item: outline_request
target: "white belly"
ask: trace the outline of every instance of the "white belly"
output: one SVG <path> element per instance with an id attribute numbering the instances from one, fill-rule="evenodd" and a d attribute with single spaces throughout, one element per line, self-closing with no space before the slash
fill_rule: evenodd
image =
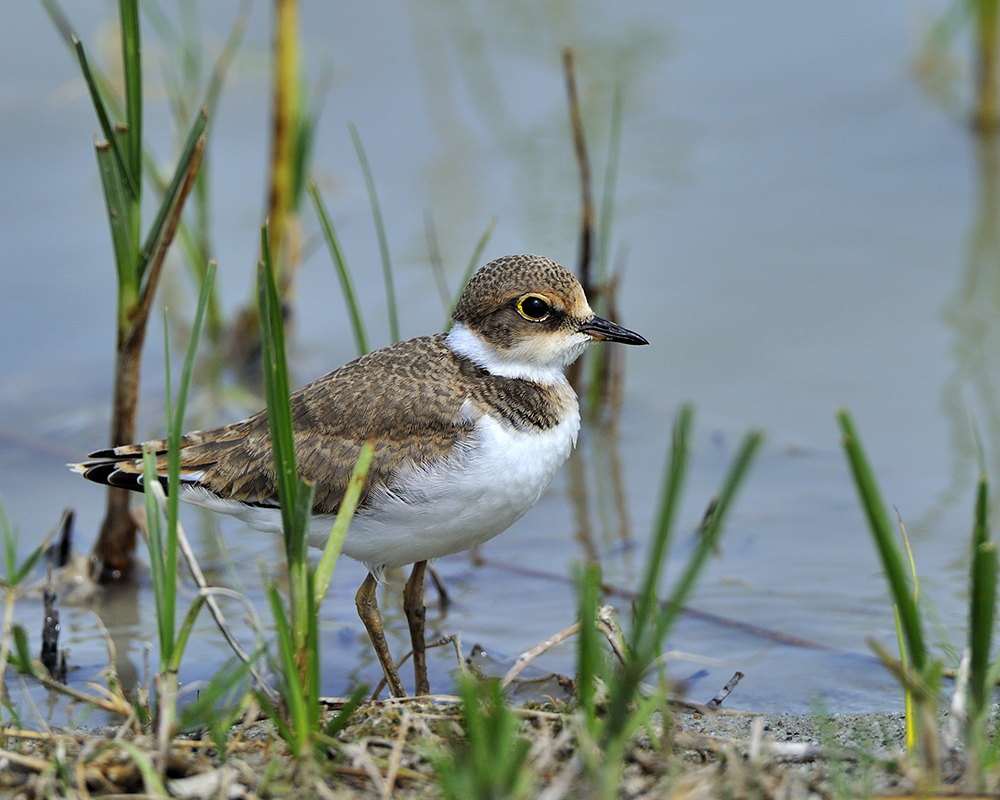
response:
<path id="1" fill-rule="evenodd" d="M 545 431 L 519 431 L 485 416 L 479 418 L 471 438 L 444 460 L 419 468 L 410 468 L 397 475 L 390 490 L 377 490 L 365 509 L 355 514 L 341 551 L 379 575 L 384 567 L 398 567 L 459 552 L 489 540 L 517 521 L 535 504 L 573 448 L 580 426 L 579 411 L 575 404 L 560 424 Z M 256 529 L 281 533 L 281 518 L 279 509 L 255 507 L 219 498 L 201 487 L 183 488 L 182 500 L 237 517 Z M 309 543 L 322 549 L 328 539 L 335 518 L 331 515 L 316 515 L 310 522 Z"/>
<path id="2" fill-rule="evenodd" d="M 579 414 L 576 409 L 556 427 L 540 433 L 517 431 L 483 416 L 468 444 L 448 460 L 400 474 L 391 492 L 384 492 L 352 520 L 342 551 L 375 571 L 459 552 L 492 539 L 524 515 L 537 501 L 572 450 L 580 426 Z M 325 543 L 332 526 L 332 517 L 315 517 L 310 530 L 310 542 L 318 547 Z"/>

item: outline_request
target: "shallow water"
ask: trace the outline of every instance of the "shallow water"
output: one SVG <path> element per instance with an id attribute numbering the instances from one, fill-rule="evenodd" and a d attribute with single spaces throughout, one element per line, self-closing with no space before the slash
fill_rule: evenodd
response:
<path id="1" fill-rule="evenodd" d="M 805 8 L 798 4 L 543 4 L 530 11 L 492 3 L 446 4 L 427 0 L 390 15 L 378 7 L 306 9 L 303 28 L 312 72 L 329 63 L 335 74 L 317 136 L 316 169 L 353 269 L 375 343 L 387 343 L 381 276 L 367 198 L 345 124 L 356 122 L 372 164 L 394 254 L 404 336 L 439 330 L 444 317 L 428 264 L 424 214 L 432 210 L 451 287 L 456 288 L 475 242 L 492 217 L 500 220 L 483 260 L 511 252 L 539 252 L 575 264 L 578 197 L 559 52 L 574 45 L 598 197 L 614 86 L 625 87 L 624 131 L 611 257 L 626 260 L 618 301 L 620 321 L 647 336 L 650 347 L 628 350 L 624 407 L 617 442 L 584 430 L 578 455 L 532 512 L 478 555 L 445 558 L 438 566 L 455 601 L 444 618 L 430 611 L 433 633 L 457 633 L 499 658 L 511 657 L 573 622 L 571 568 L 587 555 L 599 555 L 609 584 L 634 588 L 653 518 L 672 414 L 685 399 L 698 406 L 695 460 L 672 566 L 678 565 L 745 429 L 759 425 L 769 439 L 691 606 L 725 619 L 685 616 L 669 646 L 722 663 L 676 663 L 695 700 L 709 699 L 737 668 L 747 675 L 727 704 L 752 710 L 807 711 L 818 697 L 834 711 L 897 709 L 901 695 L 868 653 L 867 636 L 894 643 L 891 607 L 839 448 L 834 409 L 851 408 L 887 497 L 906 521 L 927 598 L 954 644 L 960 646 L 976 453 L 969 418 L 976 418 L 997 487 L 998 227 L 995 154 L 981 152 L 961 120 L 927 98 L 911 74 L 933 7 L 855 2 Z M 90 142 L 97 127 L 76 68 L 39 8 L 28 4 L 0 32 L 0 236 L 5 245 L 0 283 L 0 489 L 25 551 L 55 524 L 64 506 L 76 508 L 79 546 L 85 552 L 102 515 L 103 493 L 62 466 L 106 442 L 114 295 L 109 239 Z M 224 306 L 231 313 L 250 297 L 267 153 L 267 13 L 257 7 L 213 132 L 211 157 L 214 228 Z M 329 259 L 320 247 L 301 272 L 294 366 L 300 384 L 354 357 L 353 342 Z M 332 694 L 378 676 L 352 603 L 364 570 L 343 561 L 324 611 L 326 688 Z M 184 522 L 205 567 L 231 583 L 215 534 L 226 542 L 239 582 L 263 614 L 260 565 L 279 558 L 274 538 L 188 510 Z M 147 579 L 141 576 L 137 594 L 105 599 L 99 609 L 118 644 L 120 663 L 141 676 L 154 613 Z M 88 609 L 62 608 L 73 681 L 92 678 L 107 662 L 104 642 Z M 153 328 L 145 361 L 141 436 L 162 432 L 162 333 Z M 184 672 L 187 681 L 213 674 L 228 655 L 206 616 Z M 202 388 L 193 400 L 192 425 L 221 423 L 245 414 L 248 405 Z M 78 3 L 72 13 L 84 42 L 98 42 L 106 5 Z M 170 122 L 161 101 L 147 107 L 148 137 L 161 154 L 170 148 Z M 192 308 L 188 284 L 178 264 L 161 294 L 182 317 Z M 405 646 L 396 585 L 383 602 L 394 651 Z M 455 658 L 440 648 L 431 657 L 433 687 L 447 689 Z M 538 661 L 540 671 L 573 671 L 571 643 Z M 225 34 L 229 10 L 212 8 L 203 20 L 217 42 Z M 19 619 L 36 632 L 42 610 L 30 598 L 17 607 Z M 608 486 L 617 461 L 624 490 L 625 518 Z M 826 650 L 779 642 L 767 630 L 815 643 Z M 159 93 L 156 67 L 147 67 L 150 91 Z"/>

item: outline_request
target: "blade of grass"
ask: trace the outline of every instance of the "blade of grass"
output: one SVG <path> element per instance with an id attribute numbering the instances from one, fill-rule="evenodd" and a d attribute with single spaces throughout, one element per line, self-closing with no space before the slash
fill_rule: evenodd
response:
<path id="1" fill-rule="evenodd" d="M 662 680 L 649 698 L 640 698 L 641 680 L 657 660 L 662 648 L 662 642 L 678 614 L 719 537 L 735 497 L 763 440 L 762 433 L 754 431 L 748 433 L 732 462 L 718 494 L 712 513 L 703 526 L 700 540 L 676 583 L 660 614 L 657 610 L 657 591 L 666 556 L 687 462 L 688 443 L 693 415 L 691 408 L 685 405 L 678 412 L 661 498 L 661 504 L 653 543 L 647 556 L 647 564 L 641 592 L 636 601 L 629 644 L 623 663 L 618 666 L 607 682 L 608 697 L 607 712 L 594 728 L 593 740 L 601 755 L 599 760 L 585 759 L 585 771 L 595 790 L 595 796 L 611 798 L 617 795 L 625 752 L 631 738 L 663 704 L 667 694 L 666 682 Z M 581 661 L 581 670 L 590 680 L 586 665 Z"/>
<path id="2" fill-rule="evenodd" d="M 166 575 L 161 514 L 152 491 L 146 491 L 144 495 L 145 503 L 150 570 L 156 614 L 161 670 L 165 667 L 165 663 L 171 658 L 174 632 L 173 619 L 173 593 Z M 157 472 L 156 457 L 149 447 L 143 447 L 143 481 L 148 486 L 159 479 Z"/>
<path id="3" fill-rule="evenodd" d="M 306 572 L 305 589 L 305 613 L 308 624 L 308 637 L 305 643 L 305 653 L 299 652 L 299 661 L 305 656 L 307 677 L 306 684 L 306 696 L 308 715 L 308 735 L 319 756 L 326 747 L 317 737 L 321 730 L 321 716 L 319 699 L 321 686 L 320 653 L 322 645 L 319 632 L 319 618 L 318 607 L 315 601 L 315 587 L 314 574 L 311 570 Z"/>
<path id="4" fill-rule="evenodd" d="M 3 538 L 6 571 L 4 583 L 4 587 L 13 587 L 18 583 L 12 578 L 17 568 L 16 563 L 17 559 L 18 537 L 10 523 L 4 505 L 0 501 L 0 532 L 2 532 Z"/>
<path id="5" fill-rule="evenodd" d="M 647 561 L 646 572 L 641 588 L 630 634 L 629 650 L 634 653 L 640 649 L 658 596 L 659 581 L 669 548 L 672 529 L 678 509 L 688 455 L 688 443 L 693 420 L 693 408 L 686 404 L 679 410 L 674 424 L 669 461 L 661 494 L 661 502 L 653 538 L 653 544 Z"/>
<path id="6" fill-rule="evenodd" d="M 450 293 L 445 276 L 445 269 L 432 211 L 428 210 L 424 214 L 425 230 L 425 236 L 427 243 L 429 260 L 432 272 L 444 310 L 449 311 L 451 301 Z"/>
<path id="7" fill-rule="evenodd" d="M 173 395 L 169 346 L 169 331 L 165 317 L 164 328 L 167 436 L 167 526 L 164 534 L 160 509 L 152 491 L 145 492 L 145 499 L 151 576 L 154 589 L 160 650 L 160 669 L 163 674 L 177 669 L 187 636 L 177 637 L 176 618 L 178 555 L 178 528 L 180 485 L 180 455 L 186 405 L 197 350 L 216 271 L 215 262 L 209 262 L 201 290 L 183 366 L 176 401 L 172 401 Z M 151 486 L 161 479 L 154 454 L 147 448 L 143 450 L 143 479 L 146 486 Z M 201 600 L 194 607 L 200 608 Z"/>
<path id="8" fill-rule="evenodd" d="M 315 488 L 313 484 L 299 479 L 293 516 L 292 530 L 284 533 L 289 542 L 289 552 L 293 554 L 288 561 L 290 612 L 294 648 L 297 654 L 300 674 L 304 683 L 308 677 L 307 657 L 310 653 L 309 640 L 314 613 L 309 609 L 314 609 L 308 559 L 308 532 Z"/>
<path id="9" fill-rule="evenodd" d="M 0 528 L 3 536 L 7 566 L 6 575 L 0 579 L 0 586 L 10 590 L 17 588 L 33 571 L 35 567 L 44 554 L 55 532 L 49 533 L 43 540 L 25 559 L 19 566 L 16 561 L 18 542 L 18 538 L 11 527 L 2 503 L 0 501 Z"/>
<path id="10" fill-rule="evenodd" d="M 352 122 L 349 129 L 363 174 L 369 196 L 381 258 L 385 285 L 391 338 L 393 342 L 398 342 L 400 338 L 397 303 L 392 270 L 384 223 L 376 191 L 371 169 L 356 127 Z"/>
<path id="11" fill-rule="evenodd" d="M 584 723 L 591 737 L 596 736 L 598 725 L 598 713 L 595 702 L 596 679 L 601 656 L 598 644 L 598 632 L 596 622 L 599 602 L 600 582 L 600 569 L 598 564 L 587 564 L 580 572 L 577 577 L 579 596 L 579 611 L 580 629 L 577 641 L 577 703 L 583 713 Z"/>
<path id="12" fill-rule="evenodd" d="M 970 687 L 971 717 L 978 719 L 988 707 L 991 697 L 992 687 L 988 682 L 992 633 L 995 615 L 997 579 L 997 549 L 995 543 L 990 541 L 988 523 L 989 508 L 988 501 L 988 483 L 985 475 L 979 478 L 972 542 L 972 558 L 970 571 L 969 624 L 970 669 L 969 680 Z"/>
<path id="13" fill-rule="evenodd" d="M 906 753 L 913 753 L 917 743 L 917 733 L 915 712 L 912 693 L 909 686 L 904 686 L 904 705 L 906 728 Z M 900 619 L 898 605 L 893 607 L 898 649 L 900 654 L 900 661 L 904 674 L 908 672 L 905 640 Z"/>
<path id="14" fill-rule="evenodd" d="M 164 235 L 168 230 L 166 222 L 175 216 L 177 205 L 183 202 L 194 178 L 190 174 L 192 165 L 197 157 L 199 163 L 204 147 L 204 136 L 208 120 L 207 113 L 203 110 L 196 117 L 190 131 L 170 184 L 165 191 L 156 217 L 149 231 L 138 258 L 137 269 L 139 281 L 143 280 Z"/>
<path id="15" fill-rule="evenodd" d="M 326 544 L 315 574 L 316 596 L 316 606 L 320 605 L 332 578 L 336 562 L 338 558 L 351 520 L 355 512 L 370 466 L 374 451 L 374 443 L 367 440 L 362 446 L 329 538 Z"/>
<path id="16" fill-rule="evenodd" d="M 701 534 L 694 553 L 688 562 L 684 571 L 678 580 L 658 624 L 663 630 L 669 630 L 684 604 L 709 554 L 714 550 L 726 516 L 736 494 L 748 472 L 756 452 L 763 442 L 763 434 L 758 431 L 749 433 L 745 438 L 730 468 L 718 497 L 718 501 L 707 525 Z"/>
<path id="17" fill-rule="evenodd" d="M 262 260 L 258 266 L 258 299 L 260 314 L 263 363 L 270 432 L 275 455 L 275 468 L 284 530 L 286 534 L 286 554 L 291 562 L 293 554 L 288 536 L 293 528 L 293 511 L 296 504 L 297 476 L 291 415 L 290 394 L 285 348 L 282 312 L 271 253 L 267 225 L 261 231 Z"/>
<path id="18" fill-rule="evenodd" d="M 283 694 L 290 721 L 290 737 L 285 737 L 297 760 L 304 754 L 305 736 L 309 730 L 309 712 L 306 706 L 306 700 L 301 683 L 293 679 L 299 673 L 290 625 L 276 585 L 272 584 L 268 589 L 268 594 L 276 627 L 276 635 L 285 687 Z"/>
<path id="19" fill-rule="evenodd" d="M 927 665 L 927 655 L 920 618 L 905 571 L 902 558 L 897 548 L 887 512 L 872 471 L 849 413 L 842 409 L 837 416 L 842 431 L 843 445 L 856 487 L 889 583 L 893 602 L 898 606 L 912 666 L 919 675 Z"/>
<path id="20" fill-rule="evenodd" d="M 13 641 L 14 647 L 7 657 L 7 661 L 23 674 L 36 678 L 40 672 L 31 655 L 27 633 L 21 624 L 16 624 L 11 627 L 10 637 Z"/>
<path id="21" fill-rule="evenodd" d="M 336 269 L 344 298 L 351 321 L 359 356 L 369 352 L 369 344 L 359 303 L 351 275 L 338 238 L 315 181 L 309 181 L 308 189 Z"/>
<path id="22" fill-rule="evenodd" d="M 494 217 L 490 221 L 477 242 L 462 279 L 458 292 L 455 296 L 449 310 L 448 320 L 446 321 L 445 330 L 450 330 L 453 323 L 451 317 L 461 292 L 464 287 L 469 281 L 479 265 L 483 253 L 498 223 L 498 219 Z"/>
<path id="23" fill-rule="evenodd" d="M 132 230 L 129 223 L 130 213 L 130 201 L 127 197 L 121 171 L 113 154 L 113 147 L 107 143 L 95 142 L 95 149 L 107 210 L 117 273 L 119 297 L 118 308 L 118 325 L 121 330 L 130 324 L 129 310 L 138 304 L 141 290 L 139 280 L 134 268 L 134 255 L 137 244 L 132 237 Z"/>
<path id="24" fill-rule="evenodd" d="M 123 152 L 95 78 L 90 68 L 82 42 L 74 36 L 72 40 L 83 75 L 95 109 L 104 139 L 109 143 L 121 174 L 128 188 L 131 199 L 137 199 L 141 196 L 138 181 L 138 176 L 130 172 L 129 164 Z"/>
<path id="25" fill-rule="evenodd" d="M 119 0 L 119 9 L 122 45 L 123 71 L 125 83 L 125 105 L 128 146 L 126 152 L 130 174 L 138 178 L 142 171 L 142 128 L 143 98 L 140 30 L 138 4 L 137 0 Z M 137 179 L 138 188 L 141 193 L 141 185 Z"/>
<path id="26" fill-rule="evenodd" d="M 326 725 L 323 732 L 327 737 L 332 738 L 336 737 L 341 731 L 345 729 L 350 720 L 351 716 L 364 700 L 368 693 L 368 687 L 364 684 L 355 687 L 351 695 L 338 712 Z"/>
<path id="27" fill-rule="evenodd" d="M 173 649 L 173 655 L 168 666 L 169 671 L 176 674 L 179 670 L 181 658 L 184 652 L 195 623 L 202 607 L 207 601 L 207 595 L 198 595 L 188 610 L 177 634 Z"/>
<path id="28" fill-rule="evenodd" d="M 615 208 L 615 193 L 621 153 L 622 122 L 623 114 L 623 94 L 620 86 L 616 86 L 613 100 L 607 159 L 603 183 L 598 233 L 598 255 L 596 272 L 598 284 L 602 286 L 607 283 L 609 275 L 609 259 L 611 232 Z M 599 295 L 598 300 L 602 299 L 603 295 Z"/>

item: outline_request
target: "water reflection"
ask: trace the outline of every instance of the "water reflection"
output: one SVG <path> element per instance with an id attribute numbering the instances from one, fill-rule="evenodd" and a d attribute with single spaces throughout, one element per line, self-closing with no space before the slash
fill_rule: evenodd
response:
<path id="1" fill-rule="evenodd" d="M 624 167 L 640 175 L 643 191 L 672 167 L 676 139 L 647 88 L 651 76 L 670 53 L 668 28 L 632 21 L 605 3 L 544 2 L 527 6 L 521 4 L 416 0 L 409 5 L 429 122 L 434 132 L 434 151 L 425 166 L 427 201 L 435 210 L 446 260 L 462 260 L 470 250 L 470 244 L 499 208 L 507 209 L 502 227 L 515 230 L 532 251 L 549 253 L 561 261 L 576 239 L 578 221 L 577 176 L 565 104 L 560 51 L 571 45 L 577 56 L 582 112 L 592 157 L 607 152 L 611 108 L 616 87 L 626 89 L 626 128 L 658 131 L 654 138 L 631 142 L 637 149 L 624 157 Z M 530 93 L 511 88 L 525 85 L 524 74 L 532 76 Z"/>
<path id="2" fill-rule="evenodd" d="M 568 493 L 573 515 L 574 536 L 580 547 L 580 557 L 589 562 L 600 563 L 614 572 L 616 583 L 632 587 L 635 578 L 633 544 L 617 427 L 613 425 L 584 425 L 577 447 L 567 463 Z"/>
<path id="3" fill-rule="evenodd" d="M 948 422 L 952 456 L 951 481 L 922 522 L 930 524 L 963 497 L 980 469 L 980 445 L 993 486 L 994 510 L 1000 486 L 1000 357 L 1000 263 L 1000 143 L 996 135 L 980 134 L 973 139 L 977 179 L 977 216 L 968 237 L 968 249 L 961 281 L 943 307 L 942 319 L 953 331 L 954 370 L 942 390 L 942 406 Z M 977 443 L 977 429 L 983 441 Z"/>

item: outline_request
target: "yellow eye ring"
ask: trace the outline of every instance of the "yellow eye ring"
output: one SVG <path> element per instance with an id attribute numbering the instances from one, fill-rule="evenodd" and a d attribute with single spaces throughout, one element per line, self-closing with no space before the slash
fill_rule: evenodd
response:
<path id="1" fill-rule="evenodd" d="M 547 318 L 552 310 L 549 302 L 545 297 L 535 294 L 528 294 L 518 300 L 516 307 L 519 314 L 529 321 L 538 322 Z"/>

